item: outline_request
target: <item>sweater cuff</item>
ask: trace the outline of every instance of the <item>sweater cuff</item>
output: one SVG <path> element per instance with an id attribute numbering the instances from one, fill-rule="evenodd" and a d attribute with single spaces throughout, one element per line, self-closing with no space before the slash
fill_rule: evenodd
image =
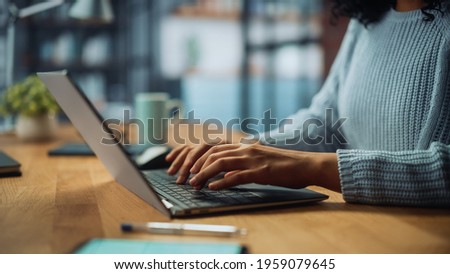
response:
<path id="1" fill-rule="evenodd" d="M 353 168 L 352 164 L 356 158 L 353 153 L 349 150 L 343 149 L 338 149 L 337 152 L 338 163 L 338 167 L 340 179 L 341 189 L 343 197 L 346 202 L 358 202 L 358 184 L 356 180 L 353 175 Z"/>

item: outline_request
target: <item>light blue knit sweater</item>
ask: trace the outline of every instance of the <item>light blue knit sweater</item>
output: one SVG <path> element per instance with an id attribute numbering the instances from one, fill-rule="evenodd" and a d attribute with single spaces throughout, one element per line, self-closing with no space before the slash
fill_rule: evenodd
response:
<path id="1" fill-rule="evenodd" d="M 330 74 L 321 90 L 314 98 L 310 108 L 302 110 L 292 116 L 293 123 L 286 125 L 284 133 L 272 132 L 276 145 L 292 149 L 314 151 L 337 151 L 341 186 L 344 199 L 348 202 L 391 205 L 426 206 L 450 206 L 450 14 L 435 13 L 436 19 L 431 22 L 424 22 L 422 11 L 400 12 L 391 9 L 381 21 L 366 28 L 357 21 L 352 20 Z M 339 144 L 336 140 L 331 144 L 308 145 L 304 142 L 286 146 L 284 142 L 295 137 L 294 129 L 304 131 L 302 122 L 311 117 L 323 120 L 327 108 L 331 108 L 335 117 L 347 117 L 340 130 L 347 140 L 347 144 Z M 315 127 L 313 136 L 324 136 L 325 131 L 333 128 Z"/>

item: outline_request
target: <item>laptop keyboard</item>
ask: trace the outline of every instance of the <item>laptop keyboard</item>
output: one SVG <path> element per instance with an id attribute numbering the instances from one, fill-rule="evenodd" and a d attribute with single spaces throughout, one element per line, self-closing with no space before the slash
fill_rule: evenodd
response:
<path id="1" fill-rule="evenodd" d="M 143 171 L 146 178 L 150 181 L 152 186 L 158 194 L 171 202 L 175 202 L 180 205 L 189 208 L 198 208 L 224 206 L 228 205 L 249 204 L 257 203 L 263 199 L 256 194 L 246 189 L 233 188 L 231 189 L 215 191 L 207 189 L 206 187 L 201 190 L 196 190 L 188 184 L 184 184 L 180 185 L 176 184 L 176 177 L 168 175 L 165 170 Z"/>

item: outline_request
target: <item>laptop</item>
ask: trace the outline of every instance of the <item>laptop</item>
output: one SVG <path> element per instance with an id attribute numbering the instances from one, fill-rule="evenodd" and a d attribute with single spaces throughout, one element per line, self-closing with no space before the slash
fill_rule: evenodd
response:
<path id="1" fill-rule="evenodd" d="M 195 190 L 188 184 L 180 185 L 175 184 L 176 177 L 168 175 L 164 169 L 141 171 L 119 142 L 112 145 L 101 144 L 102 139 L 106 138 L 110 140 L 115 137 L 109 129 L 102 124 L 103 120 L 101 116 L 79 87 L 73 81 L 66 70 L 62 71 L 37 73 L 38 77 L 44 82 L 63 110 L 84 139 L 117 182 L 155 208 L 167 217 L 172 218 L 186 217 L 217 213 L 233 212 L 252 209 L 304 204 L 326 200 L 328 196 L 306 189 L 297 190 L 267 185 L 248 184 L 224 190 L 215 191 L 205 188 L 199 191 Z"/>

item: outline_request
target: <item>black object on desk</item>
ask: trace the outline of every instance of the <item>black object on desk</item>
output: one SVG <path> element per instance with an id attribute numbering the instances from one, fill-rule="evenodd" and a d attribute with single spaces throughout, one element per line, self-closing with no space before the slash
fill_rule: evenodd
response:
<path id="1" fill-rule="evenodd" d="M 5 153 L 1 151 L 0 152 L 0 177 L 8 177 L 21 176 L 21 173 L 20 168 L 21 164 Z"/>
<path id="2" fill-rule="evenodd" d="M 67 143 L 52 149 L 48 151 L 48 156 L 94 156 L 94 153 L 86 143 Z M 148 147 L 147 145 L 125 145 L 124 147 L 127 152 L 131 155 L 136 155 L 141 153 L 145 151 Z"/>
<path id="3" fill-rule="evenodd" d="M 165 161 L 165 156 L 169 153 L 171 149 L 167 146 L 155 145 L 147 145 L 131 144 L 129 145 L 124 145 L 125 150 L 131 157 L 137 165 L 141 170 L 158 169 L 167 168 L 171 164 Z M 94 153 L 86 143 L 67 143 L 55 148 L 48 151 L 48 156 L 94 156 Z"/>

